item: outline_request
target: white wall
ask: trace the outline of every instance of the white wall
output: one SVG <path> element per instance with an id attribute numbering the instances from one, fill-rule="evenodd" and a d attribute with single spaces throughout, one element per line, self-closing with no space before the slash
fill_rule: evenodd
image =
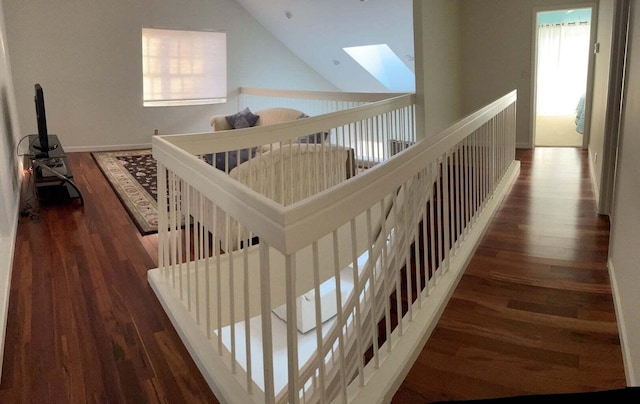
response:
<path id="1" fill-rule="evenodd" d="M 20 138 L 20 131 L 18 123 L 8 51 L 6 44 L 6 33 L 1 4 L 0 5 L 0 174 L 0 237 L 10 236 L 10 230 L 15 223 L 14 217 L 16 213 L 21 179 L 21 163 L 15 151 Z"/>
<path id="2" fill-rule="evenodd" d="M 462 57 L 462 72 L 463 110 L 465 114 L 472 112 L 517 88 L 518 94 L 517 117 L 517 134 L 516 139 L 518 147 L 527 147 L 531 141 L 532 53 L 534 9 L 553 6 L 561 8 L 569 8 L 573 5 L 588 3 L 583 0 L 461 0 Z"/>
<path id="3" fill-rule="evenodd" d="M 44 91 L 49 132 L 58 134 L 66 151 L 124 148 L 131 145 L 149 145 L 155 128 L 162 134 L 173 133 L 210 132 L 208 121 L 212 114 L 234 112 L 237 108 L 237 91 L 240 86 L 252 87 L 315 90 L 336 90 L 272 36 L 233 0 L 123 0 L 101 1 L 63 0 L 4 0 L 8 38 L 20 124 L 25 134 L 37 131 L 33 99 L 35 83 L 40 83 Z M 230 95 L 227 104 L 208 106 L 143 108 L 142 103 L 141 30 L 143 26 L 195 29 L 211 29 L 227 31 L 228 37 L 228 88 Z"/>
<path id="4" fill-rule="evenodd" d="M 6 34 L 3 9 L 0 1 L 0 365 L 1 367 L 4 350 L 4 338 L 6 331 L 6 324 L 12 266 L 17 224 L 20 189 L 22 174 L 21 162 L 16 153 L 16 147 L 20 137 L 20 133 L 17 116 L 8 51 L 6 45 Z"/>
<path id="5" fill-rule="evenodd" d="M 631 18 L 627 59 L 626 81 L 617 165 L 613 212 L 611 218 L 611 233 L 609 265 L 613 280 L 619 324 L 623 338 L 623 347 L 628 385 L 640 386 L 640 220 L 640 160 L 638 156 L 640 152 L 640 73 L 638 69 L 640 65 L 640 1 L 632 0 Z"/>
<path id="6" fill-rule="evenodd" d="M 458 0 L 414 0 L 414 31 L 416 86 L 416 93 L 418 101 L 417 122 L 419 131 L 418 136 L 434 136 L 462 117 L 461 80 L 461 42 L 459 25 L 460 21 L 460 5 Z M 419 129 L 424 127 L 424 133 Z"/>

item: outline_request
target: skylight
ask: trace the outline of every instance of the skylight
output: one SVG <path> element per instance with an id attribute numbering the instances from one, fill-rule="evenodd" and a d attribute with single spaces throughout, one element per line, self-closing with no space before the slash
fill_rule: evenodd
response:
<path id="1" fill-rule="evenodd" d="M 389 90 L 395 92 L 415 92 L 415 75 L 389 47 L 387 44 L 372 45 L 349 47 L 343 48 L 349 55 Z"/>

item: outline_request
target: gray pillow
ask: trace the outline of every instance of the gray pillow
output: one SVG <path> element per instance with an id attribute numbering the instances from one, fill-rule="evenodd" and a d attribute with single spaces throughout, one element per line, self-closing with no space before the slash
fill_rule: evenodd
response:
<path id="1" fill-rule="evenodd" d="M 319 132 L 315 134 L 302 136 L 298 138 L 295 142 L 297 143 L 306 144 L 319 144 L 324 143 L 322 142 L 328 138 L 329 132 L 324 131 L 326 132 Z"/>
<path id="2" fill-rule="evenodd" d="M 299 137 L 294 143 L 311 144 L 319 144 L 323 142 L 328 136 L 330 132 L 319 132 L 315 134 L 307 135 Z M 303 119 L 310 117 L 304 113 L 303 113 L 295 119 Z"/>
<path id="3" fill-rule="evenodd" d="M 248 107 L 243 110 L 235 114 L 231 115 L 225 117 L 230 126 L 234 129 L 238 129 L 252 127 L 254 126 L 259 118 L 259 116 L 252 113 Z"/>

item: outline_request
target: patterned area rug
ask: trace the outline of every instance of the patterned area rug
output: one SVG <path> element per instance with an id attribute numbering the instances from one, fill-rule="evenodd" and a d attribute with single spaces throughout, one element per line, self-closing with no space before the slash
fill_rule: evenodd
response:
<path id="1" fill-rule="evenodd" d="M 157 189 L 156 162 L 152 155 L 151 148 L 141 150 L 135 150 L 108 152 L 93 152 L 92 156 L 107 179 L 141 233 L 145 235 L 157 232 L 158 221 L 157 202 Z"/>

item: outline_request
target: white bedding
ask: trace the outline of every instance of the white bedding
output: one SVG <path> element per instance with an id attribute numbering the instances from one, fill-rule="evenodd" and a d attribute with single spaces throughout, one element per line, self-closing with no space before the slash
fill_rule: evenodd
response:
<path id="1" fill-rule="evenodd" d="M 330 144 L 312 144 L 295 143 L 275 148 L 270 147 L 267 151 L 261 152 L 254 158 L 239 165 L 230 171 L 229 175 L 259 193 L 283 205 L 288 205 L 304 199 L 341 182 L 350 177 L 352 171 L 348 164 L 352 154 L 350 149 Z M 221 249 L 225 251 L 232 251 L 241 248 L 244 244 L 241 240 L 252 237 L 236 220 L 230 220 L 227 227 L 227 215 L 221 210 L 217 208 L 217 217 L 214 221 L 212 214 L 212 204 L 207 202 L 206 212 L 209 222 L 209 228 L 214 229 Z"/>
<path id="2" fill-rule="evenodd" d="M 230 172 L 230 176 L 254 190 L 283 205 L 288 205 L 304 199 L 341 182 L 347 178 L 347 161 L 350 149 L 328 144 L 300 144 L 296 143 L 272 149 L 262 153 L 256 158 L 241 164 Z"/>

